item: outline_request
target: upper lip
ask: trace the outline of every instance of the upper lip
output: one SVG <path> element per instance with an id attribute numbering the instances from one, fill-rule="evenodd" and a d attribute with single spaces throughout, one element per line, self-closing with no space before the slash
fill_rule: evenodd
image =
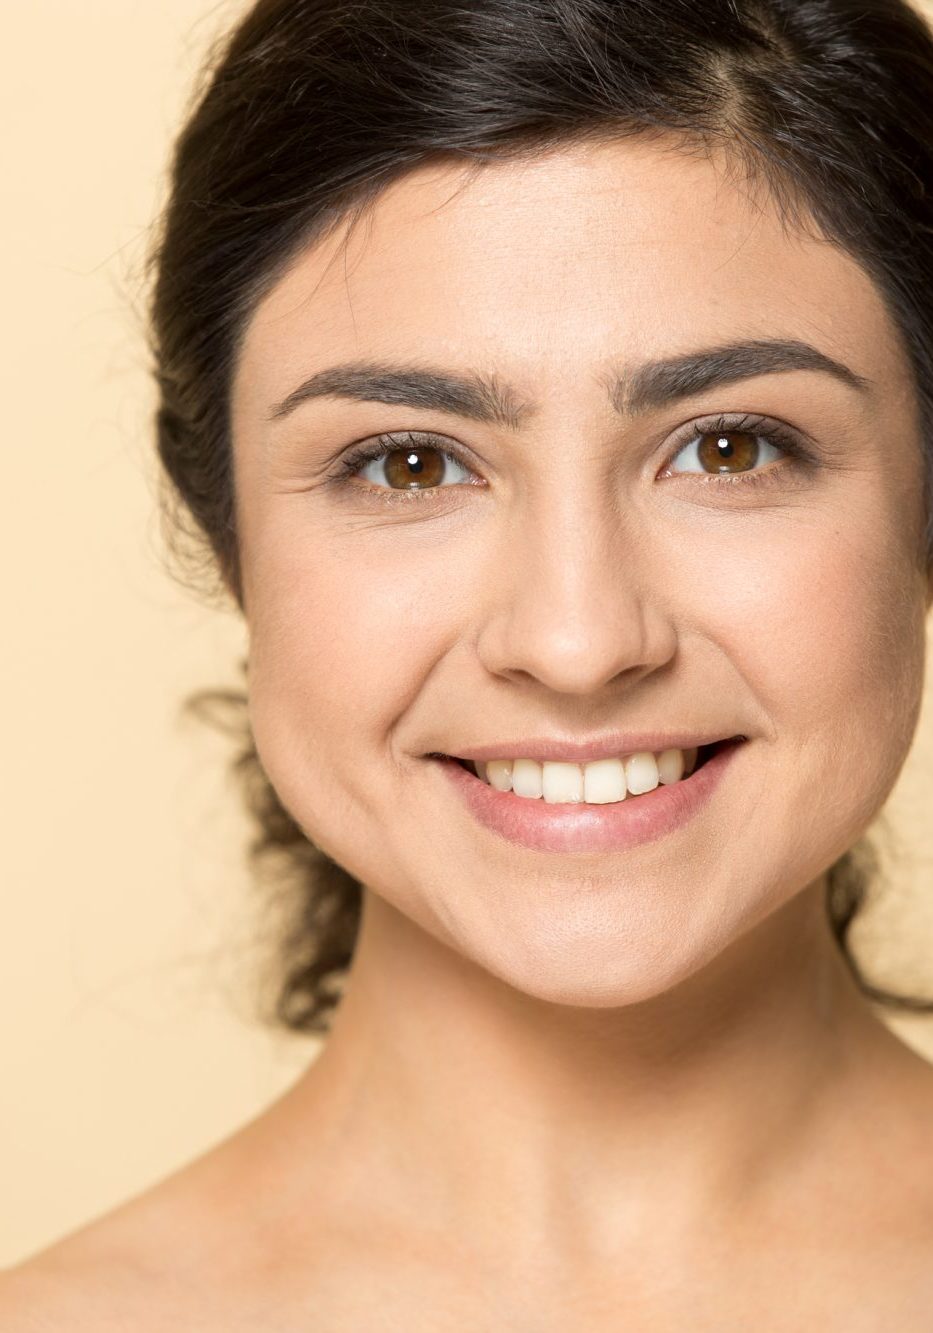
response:
<path id="1" fill-rule="evenodd" d="M 658 753 L 668 749 L 688 750 L 739 737 L 736 733 L 728 737 L 721 733 L 663 733 L 659 732 L 633 733 L 604 733 L 585 742 L 545 737 L 535 737 L 486 745 L 470 745 L 447 752 L 451 757 L 485 763 L 497 759 L 529 758 L 542 762 L 567 762 L 581 764 L 607 758 L 647 751 Z"/>

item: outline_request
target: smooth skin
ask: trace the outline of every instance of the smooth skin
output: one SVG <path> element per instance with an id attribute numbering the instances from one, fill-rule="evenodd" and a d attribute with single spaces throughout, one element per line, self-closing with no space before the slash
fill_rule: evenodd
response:
<path id="1" fill-rule="evenodd" d="M 6 1279 L 7 1328 L 137 1328 L 383 1330 L 822 1330 L 921 1333 L 933 1307 L 933 1068 L 888 1031 L 856 989 L 826 925 L 822 875 L 881 810 L 908 753 L 919 717 L 931 583 L 924 565 L 920 417 L 907 353 L 880 293 L 855 260 L 818 236 L 783 225 L 767 192 L 718 159 L 657 139 L 570 145 L 467 175 L 461 162 L 440 160 L 393 183 L 364 222 L 307 246 L 256 309 L 241 345 L 233 386 L 234 459 L 250 653 L 250 710 L 260 756 L 280 796 L 310 837 L 366 884 L 363 923 L 347 991 L 323 1054 L 269 1111 L 170 1179 L 36 1257 Z M 474 823 L 427 754 L 536 733 L 574 738 L 615 727 L 749 736 L 706 810 L 676 833 L 625 852 L 572 856 L 521 849 Z M 485 377 L 508 395 L 522 422 L 482 421 L 453 410 L 314 396 L 275 418 L 272 411 L 317 371 L 359 360 Z M 744 339 L 805 341 L 864 380 L 862 388 L 816 368 L 759 373 L 631 413 L 624 388 L 638 367 Z M 774 419 L 807 445 L 807 462 L 782 452 L 724 483 L 695 468 L 692 422 L 733 412 Z M 454 452 L 419 495 L 401 495 L 378 463 L 334 479 L 351 446 L 390 431 L 430 432 L 432 447 Z"/>

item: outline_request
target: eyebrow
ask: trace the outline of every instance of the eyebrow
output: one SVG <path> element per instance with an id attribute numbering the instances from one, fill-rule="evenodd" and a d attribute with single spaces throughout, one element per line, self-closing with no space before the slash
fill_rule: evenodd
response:
<path id="1" fill-rule="evenodd" d="M 517 390 L 494 377 L 475 372 L 451 372 L 428 366 L 401 366 L 364 360 L 330 367 L 309 377 L 270 410 L 269 420 L 283 419 L 305 402 L 320 397 L 335 397 L 443 411 L 517 431 L 538 412 L 537 405 L 522 399 Z M 871 381 L 804 341 L 793 339 L 753 339 L 705 349 L 639 365 L 627 373 L 600 377 L 608 390 L 611 406 L 620 414 L 634 416 L 715 387 L 766 374 L 805 370 L 823 372 L 863 394 L 871 390 Z"/>
<path id="2" fill-rule="evenodd" d="M 521 403 L 516 391 L 493 376 L 486 376 L 478 372 L 454 373 L 431 367 L 409 367 L 370 362 L 355 362 L 334 366 L 317 373 L 306 380 L 270 411 L 269 419 L 276 420 L 286 416 L 308 400 L 319 397 L 338 397 L 444 411 L 517 430 L 536 412 L 535 406 Z"/>

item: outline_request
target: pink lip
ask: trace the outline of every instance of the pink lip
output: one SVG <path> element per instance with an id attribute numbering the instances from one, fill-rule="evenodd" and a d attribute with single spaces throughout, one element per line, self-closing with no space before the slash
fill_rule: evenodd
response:
<path id="1" fill-rule="evenodd" d="M 626 797 L 623 801 L 602 806 L 567 803 L 548 803 L 497 791 L 449 757 L 431 759 L 442 769 L 474 818 L 500 837 L 533 850 L 586 853 L 622 850 L 657 840 L 685 825 L 707 805 L 743 741 L 726 744 L 688 778 L 672 784 L 661 785 L 649 793 Z"/>

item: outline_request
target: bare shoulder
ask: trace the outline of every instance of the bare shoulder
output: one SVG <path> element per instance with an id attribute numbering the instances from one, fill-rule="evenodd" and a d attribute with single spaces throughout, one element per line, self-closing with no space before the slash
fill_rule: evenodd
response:
<path id="1" fill-rule="evenodd" d="M 156 1287 L 151 1256 L 140 1242 L 138 1223 L 124 1224 L 122 1208 L 89 1224 L 0 1274 L 0 1327 L 7 1333 L 50 1333 L 68 1328 L 76 1333 L 105 1333 L 131 1327 L 145 1333 L 153 1326 L 146 1311 L 146 1294 Z"/>
<path id="2" fill-rule="evenodd" d="M 135 1218 L 128 1226 L 109 1218 L 0 1274 L 0 1329 L 8 1333 L 162 1333 L 166 1328 L 181 1327 L 188 1333 L 245 1332 L 244 1311 L 234 1286 L 225 1282 L 223 1272 L 218 1273 L 216 1283 L 208 1280 L 203 1258 L 188 1258 L 180 1241 L 167 1246 L 157 1230 L 146 1235 Z"/>
<path id="3" fill-rule="evenodd" d="M 147 1326 L 136 1321 L 128 1325 L 125 1296 L 120 1293 L 121 1282 L 119 1272 L 69 1262 L 61 1257 L 41 1256 L 0 1273 L 0 1327 L 7 1333 L 57 1333 L 66 1328 L 77 1333 L 117 1333 L 118 1329 L 130 1326 L 143 1330 Z"/>
<path id="4" fill-rule="evenodd" d="M 0 1328 L 5 1333 L 109 1333 L 158 1333 L 177 1325 L 192 1333 L 222 1328 L 233 1333 L 244 1327 L 235 1299 L 232 1237 L 234 1220 L 220 1193 L 218 1178 L 233 1166 L 234 1146 L 225 1144 L 0 1274 Z"/>
<path id="5" fill-rule="evenodd" d="M 172 1173 L 10 1269 L 0 1271 L 0 1330 L 4 1333 L 127 1333 L 161 1333 L 176 1326 L 190 1333 L 251 1333 L 268 1324 L 269 1303 L 277 1305 L 282 1234 L 294 1228 L 294 1214 L 290 1209 L 291 1227 L 277 1226 L 276 1203 L 294 1177 L 294 1159 L 281 1153 L 280 1106 L 288 1102 L 288 1094 L 252 1120 Z M 298 1213 L 316 1238 L 323 1233 L 306 1201 Z"/>
<path id="6" fill-rule="evenodd" d="M 151 1228 L 148 1201 L 144 1198 L 122 1206 L 0 1274 L 0 1328 L 6 1333 L 58 1333 L 66 1328 L 74 1333 L 109 1333 L 130 1328 L 145 1333 L 159 1326 L 159 1316 L 164 1313 L 164 1294 L 171 1260 L 160 1248 L 158 1231 Z"/>

